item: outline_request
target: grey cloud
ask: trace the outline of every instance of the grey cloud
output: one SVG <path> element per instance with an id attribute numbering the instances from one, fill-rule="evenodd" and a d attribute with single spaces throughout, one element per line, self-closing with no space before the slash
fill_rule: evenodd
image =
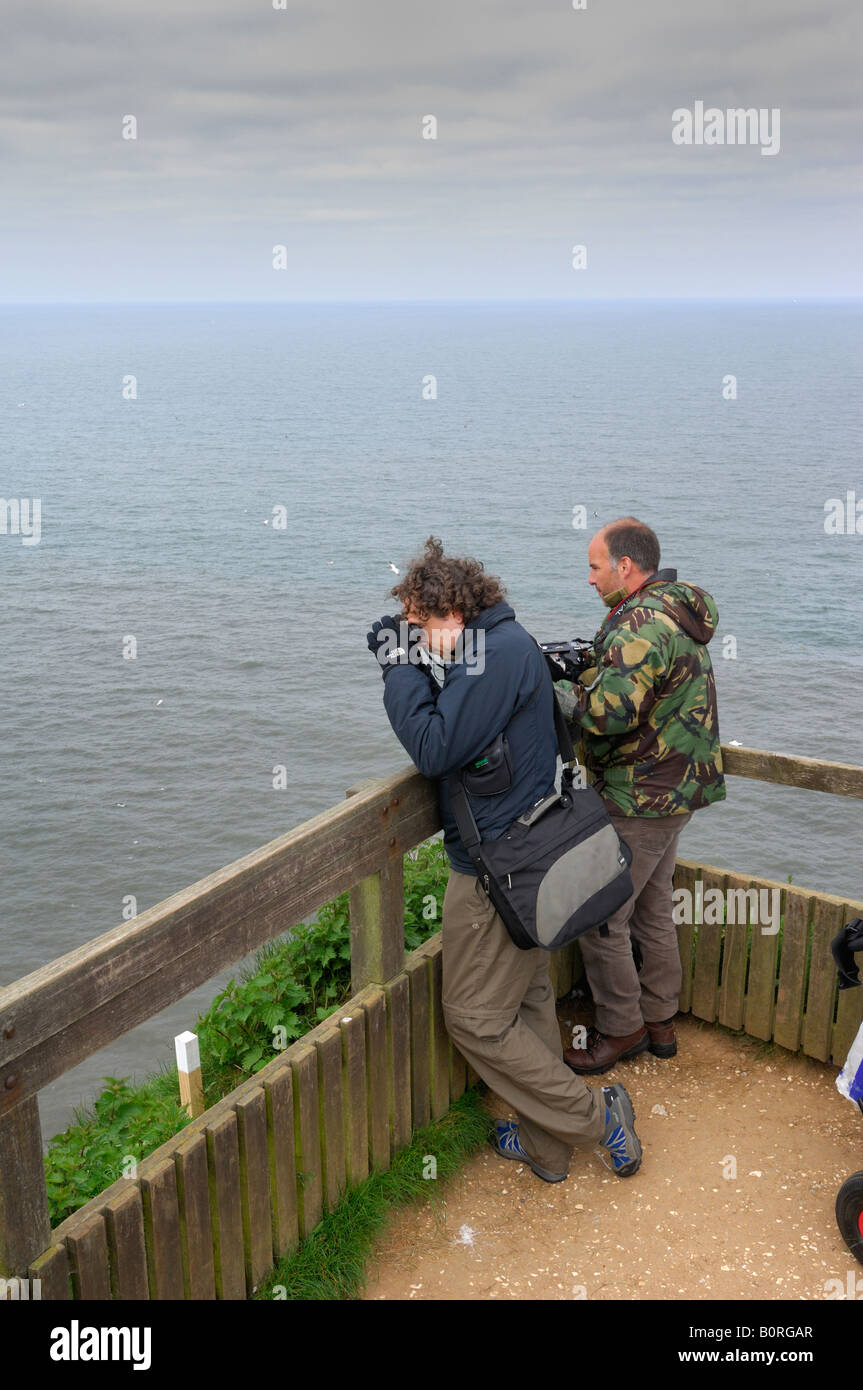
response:
<path id="1" fill-rule="evenodd" d="M 60 221 L 68 238 L 116 236 L 116 225 L 137 222 L 153 285 L 163 257 L 166 286 L 178 283 L 171 255 L 178 227 L 200 228 L 224 272 L 243 222 L 255 244 L 276 240 L 280 225 L 292 226 L 310 266 L 319 264 L 314 239 L 328 223 L 345 235 L 356 225 L 356 293 L 362 295 L 365 246 L 371 262 L 389 228 L 394 282 L 411 261 L 410 228 L 441 248 L 437 280 L 474 254 L 473 238 L 490 233 L 505 212 L 507 238 L 524 237 L 528 277 L 534 238 L 571 238 L 584 222 L 617 246 L 622 273 L 640 221 L 652 225 L 682 208 L 688 226 L 701 227 L 705 257 L 715 255 L 714 209 L 727 200 L 767 243 L 781 226 L 786 237 L 811 237 L 810 208 L 797 231 L 788 214 L 812 198 L 845 210 L 847 225 L 825 226 L 824 265 L 848 269 L 858 180 L 860 16 L 853 0 L 823 10 L 803 0 L 736 0 L 719 6 L 707 0 L 588 0 L 588 11 L 574 12 L 559 0 L 443 1 L 430 8 L 395 0 L 293 4 L 286 14 L 241 0 L 157 0 L 140 7 L 75 0 L 56 10 L 42 1 L 7 23 L 0 119 L 0 167 L 8 209 L 4 265 L 20 263 L 27 278 L 32 230 L 41 290 L 51 281 L 62 293 L 62 266 L 46 269 L 38 238 L 53 236 Z M 782 151 L 776 160 L 763 159 L 757 150 L 675 148 L 670 139 L 671 111 L 698 98 L 712 105 L 782 107 Z M 139 119 L 139 140 L 122 142 L 119 119 L 129 112 Z M 429 113 L 439 118 L 439 140 L 420 140 L 420 118 Z"/>

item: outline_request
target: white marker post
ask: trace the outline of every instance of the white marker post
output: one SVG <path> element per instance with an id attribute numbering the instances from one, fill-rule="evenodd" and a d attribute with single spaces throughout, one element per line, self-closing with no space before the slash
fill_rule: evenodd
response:
<path id="1" fill-rule="evenodd" d="M 198 1037 L 194 1034 L 188 1031 L 174 1037 L 179 1079 L 180 1099 L 191 1117 L 195 1118 L 204 1112 L 204 1103 Z"/>

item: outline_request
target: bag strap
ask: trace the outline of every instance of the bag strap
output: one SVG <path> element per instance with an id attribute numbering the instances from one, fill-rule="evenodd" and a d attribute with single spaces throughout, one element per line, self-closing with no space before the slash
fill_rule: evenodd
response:
<path id="1" fill-rule="evenodd" d="M 482 841 L 470 804 L 469 796 L 463 782 L 461 770 L 449 773 L 447 779 L 448 790 L 460 837 L 481 878 L 486 873 L 479 850 Z M 573 762 L 575 755 L 572 740 L 552 683 L 554 720 L 560 754 L 566 772 L 568 763 Z M 529 705 L 543 684 L 545 671 L 539 682 L 525 702 L 516 710 L 506 727 Z"/>
<path id="2" fill-rule="evenodd" d="M 469 802 L 460 772 L 449 773 L 447 780 L 450 799 L 461 840 L 476 868 L 479 878 L 485 877 L 485 869 L 479 850 L 482 841 Z"/>
<path id="3" fill-rule="evenodd" d="M 461 769 L 448 773 L 447 782 L 452 808 L 455 815 L 460 837 L 474 864 L 480 877 L 485 876 L 485 869 L 478 849 L 482 842 L 470 804 L 469 797 L 463 782 Z M 505 732 L 516 718 L 530 705 L 542 686 L 545 674 L 543 671 L 537 684 L 523 702 L 516 709 L 501 732 Z"/>
<path id="4" fill-rule="evenodd" d="M 565 720 L 556 692 L 552 686 L 554 702 L 554 720 L 560 754 L 564 767 L 575 760 L 575 752 L 569 728 Z"/>

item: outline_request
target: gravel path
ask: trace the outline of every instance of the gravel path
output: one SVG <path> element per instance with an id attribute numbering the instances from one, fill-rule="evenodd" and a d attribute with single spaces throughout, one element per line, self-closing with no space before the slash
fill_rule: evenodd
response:
<path id="1" fill-rule="evenodd" d="M 848 1175 L 863 1168 L 863 1116 L 835 1090 L 836 1069 L 684 1016 L 678 1020 L 679 1056 L 666 1062 L 645 1054 L 588 1083 L 624 1082 L 633 1100 L 645 1158 L 638 1175 L 617 1179 L 594 1156 L 575 1153 L 567 1181 L 546 1185 L 527 1168 L 487 1152 L 477 1155 L 431 1206 L 403 1210 L 392 1219 L 367 1285 L 366 1299 L 730 1299 L 823 1300 L 854 1271 L 858 1297 L 863 1297 L 863 1271 L 842 1242 L 833 1217 L 836 1192 Z M 511 1113 L 498 1097 L 488 1095 L 490 1110 L 501 1118 Z"/>

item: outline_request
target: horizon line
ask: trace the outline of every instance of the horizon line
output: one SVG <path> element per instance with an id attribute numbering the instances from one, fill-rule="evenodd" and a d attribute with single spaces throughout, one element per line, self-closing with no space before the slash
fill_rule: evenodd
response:
<path id="1" fill-rule="evenodd" d="M 591 296 L 582 298 L 542 296 L 513 298 L 490 296 L 424 298 L 420 297 L 288 299 L 240 298 L 207 298 L 39 300 L 0 300 L 0 308 L 29 307 L 131 307 L 178 305 L 250 305 L 272 307 L 288 307 L 300 305 L 326 305 L 339 306 L 368 304 L 407 305 L 468 304 L 532 304 L 565 305 L 641 303 L 854 303 L 863 301 L 863 294 L 814 295 L 810 294 L 776 294 L 772 295 L 623 295 Z"/>

